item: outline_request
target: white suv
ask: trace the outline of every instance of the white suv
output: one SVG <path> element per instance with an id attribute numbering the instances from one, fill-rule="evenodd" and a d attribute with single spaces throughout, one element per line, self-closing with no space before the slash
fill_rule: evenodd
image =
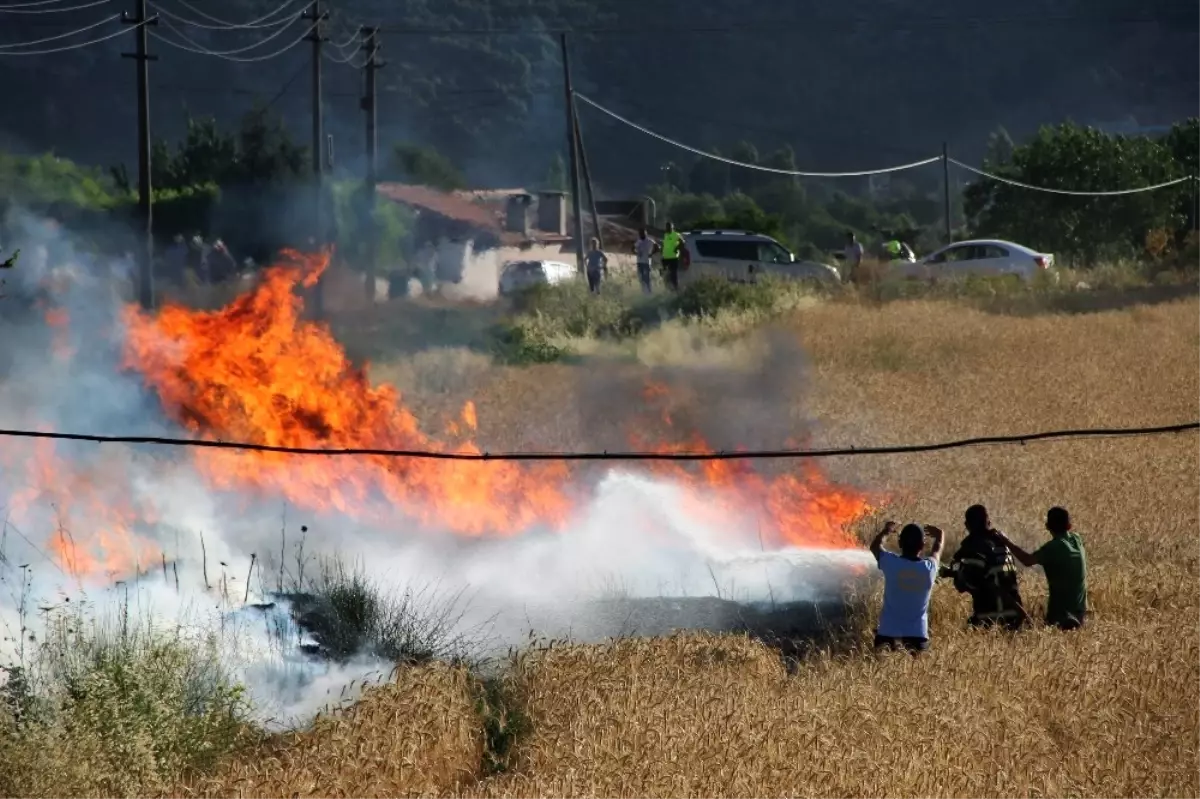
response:
<path id="1" fill-rule="evenodd" d="M 797 280 L 815 280 L 826 284 L 840 282 L 840 275 L 834 267 L 811 261 L 797 261 L 794 255 L 777 241 L 769 236 L 733 230 L 696 230 L 683 233 L 684 245 L 681 257 L 679 278 L 681 286 L 704 277 L 722 277 L 735 282 L 754 282 L 759 275 L 770 275 Z"/>

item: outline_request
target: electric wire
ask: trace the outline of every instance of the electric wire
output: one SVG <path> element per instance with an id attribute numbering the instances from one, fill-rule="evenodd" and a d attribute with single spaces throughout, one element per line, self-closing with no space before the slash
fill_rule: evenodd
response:
<path id="1" fill-rule="evenodd" d="M 164 37 L 152 31 L 149 32 L 152 37 L 161 42 L 177 49 L 196 54 L 221 58 L 228 61 L 240 63 L 251 63 L 269 60 L 283 54 L 303 42 L 307 37 L 320 23 L 319 21 L 312 24 L 300 37 L 281 48 L 273 52 L 264 55 L 249 57 L 237 57 L 201 48 L 195 49 L 180 44 Z"/>
<path id="2" fill-rule="evenodd" d="M 942 160 L 941 155 L 906 164 L 878 169 L 847 172 L 815 172 L 781 169 L 743 162 L 710 153 L 662 135 L 631 121 L 577 92 L 573 95 L 578 99 L 622 123 L 652 137 L 676 147 L 709 159 L 752 170 L 792 176 L 829 178 L 838 177 L 859 177 L 899 172 L 925 166 Z"/>
<path id="3" fill-rule="evenodd" d="M 150 20 L 135 24 L 117 31 L 107 36 L 69 46 L 49 49 L 29 51 L 0 51 L 0 57 L 42 55 L 61 53 L 81 49 L 113 39 L 147 24 Z"/>
<path id="4" fill-rule="evenodd" d="M 972 167 L 953 158 L 947 158 L 948 161 L 965 170 L 983 178 L 1029 190 L 1062 195 L 1088 197 L 1122 196 L 1154 191 L 1173 186 L 1189 181 L 1196 180 L 1196 176 L 1187 176 L 1152 185 L 1128 189 L 1101 191 L 1078 191 L 1036 186 L 997 175 Z"/>
<path id="5" fill-rule="evenodd" d="M 161 20 L 165 28 L 169 30 L 185 42 L 195 48 L 191 52 L 220 57 L 236 55 L 247 52 L 263 45 L 277 38 L 287 31 L 289 26 L 298 20 L 293 20 L 264 38 L 245 46 L 231 50 L 221 51 L 210 50 L 189 37 L 172 24 L 168 19 Z"/>
<path id="6" fill-rule="evenodd" d="M 0 429 L 0 437 L 44 439 L 100 443 L 113 443 L 223 449 L 301 455 L 338 456 L 367 456 L 435 460 L 468 461 L 689 461 L 770 460 L 924 453 L 974 447 L 1033 443 L 1054 440 L 1158 436 L 1200 430 L 1199 421 L 1148 427 L 1071 429 L 1012 435 L 986 436 L 924 444 L 801 449 L 670 452 L 478 452 L 406 450 L 379 448 L 312 448 L 200 439 L 185 439 L 155 436 L 121 436 L 11 429 Z"/>
<path id="7" fill-rule="evenodd" d="M 64 13 L 82 10 L 108 4 L 112 0 L 93 0 L 95 1 L 64 8 L 50 8 L 44 9 L 19 6 L 0 6 L 0 13 L 20 14 L 31 15 L 40 15 L 58 13 Z M 29 6 L 38 5 L 30 3 Z"/>
<path id="8" fill-rule="evenodd" d="M 296 0 L 287 0 L 270 12 L 260 17 L 245 23 L 234 23 L 210 15 L 191 5 L 185 0 L 174 0 L 180 5 L 198 16 L 218 24 L 219 27 L 209 27 L 215 30 L 227 30 L 250 29 L 269 27 L 282 24 L 283 20 L 267 21 L 279 16 L 290 7 L 294 5 Z M 187 22 L 194 27 L 204 28 L 209 26 L 199 23 Z"/>
<path id="9" fill-rule="evenodd" d="M 115 14 L 87 26 L 68 32 L 25 42 L 0 44 L 0 50 L 37 45 L 68 38 L 89 31 L 120 18 L 121 14 Z"/>

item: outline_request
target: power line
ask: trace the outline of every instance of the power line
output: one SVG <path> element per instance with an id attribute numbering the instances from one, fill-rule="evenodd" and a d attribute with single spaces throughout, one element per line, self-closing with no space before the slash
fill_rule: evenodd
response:
<path id="1" fill-rule="evenodd" d="M 982 446 L 1006 445 L 1079 438 L 1139 437 L 1173 434 L 1200 429 L 1200 421 L 1161 426 L 1129 428 L 1099 428 L 1064 430 L 1015 435 L 979 437 L 927 444 L 830 448 L 801 450 L 796 449 L 693 452 L 529 452 L 475 453 L 369 448 L 326 449 L 249 443 L 147 436 L 120 436 L 0 429 L 0 437 L 28 438 L 105 443 L 141 444 L 222 449 L 302 455 L 340 456 L 344 455 L 463 461 L 697 461 L 765 460 L 921 453 Z"/>
<path id="2" fill-rule="evenodd" d="M 308 34 L 316 28 L 318 23 L 314 23 L 298 38 L 285 46 L 271 53 L 258 56 L 242 58 L 202 48 L 192 48 L 170 40 L 152 31 L 150 35 L 159 41 L 171 47 L 196 54 L 221 58 L 228 61 L 243 63 L 250 63 L 268 60 L 276 57 L 290 50 L 304 41 Z M 261 45 L 263 41 L 259 41 L 255 46 Z"/>
<path id="3" fill-rule="evenodd" d="M 163 19 L 163 26 L 196 49 L 190 52 L 201 53 L 221 57 L 240 54 L 248 51 L 274 40 L 287 31 L 288 26 L 298 20 L 292 20 L 278 30 L 264 38 L 243 47 L 225 51 L 209 50 L 176 28 L 169 20 Z"/>
<path id="4" fill-rule="evenodd" d="M 0 56 L 20 56 L 45 55 L 66 52 L 83 48 L 110 40 L 136 29 L 157 18 L 152 19 L 123 29 L 104 37 L 64 47 L 31 51 L 0 51 Z"/>
<path id="5" fill-rule="evenodd" d="M 709 159 L 748 169 L 791 176 L 832 178 L 833 177 L 859 177 L 897 172 L 916 168 L 940 161 L 942 156 L 936 156 L 912 163 L 879 169 L 850 172 L 808 172 L 775 168 L 738 161 L 704 151 L 669 138 L 635 123 L 576 92 L 575 97 L 611 117 L 643 133 L 679 148 Z"/>
<path id="6" fill-rule="evenodd" d="M 96 28 L 120 18 L 119 12 L 90 25 L 68 32 L 26 42 L 0 44 L 0 49 L 6 49 L 36 45 L 71 37 Z"/>
<path id="7" fill-rule="evenodd" d="M 260 17 L 245 23 L 234 23 L 210 15 L 191 5 L 185 0 L 174 0 L 180 5 L 198 16 L 219 24 L 215 26 L 198 23 L 183 19 L 162 9 L 157 3 L 151 3 L 166 15 L 171 17 L 194 27 L 221 30 L 251 29 L 269 27 L 282 24 L 283 20 L 267 21 L 280 16 L 294 4 L 297 0 L 287 0 L 272 11 Z"/>
<path id="8" fill-rule="evenodd" d="M 169 10 L 154 2 L 148 3 L 162 16 L 188 26 L 204 30 L 215 31 L 234 31 L 255 30 L 274 27 L 287 24 L 294 20 L 286 19 L 276 20 L 259 24 L 231 25 L 215 25 L 198 22 L 188 19 Z"/>
<path id="9" fill-rule="evenodd" d="M 390 34 L 444 37 L 518 35 L 527 36 L 558 35 L 563 33 L 585 35 L 647 35 L 660 36 L 664 29 L 676 34 L 778 33 L 782 31 L 807 30 L 822 28 L 849 28 L 882 24 L 877 17 L 823 16 L 817 15 L 776 20 L 762 20 L 740 24 L 690 26 L 673 24 L 669 21 L 654 20 L 619 26 L 580 26 L 536 27 L 536 20 L 525 20 L 522 25 L 507 28 L 489 27 L 434 28 L 383 24 L 379 30 Z M 987 27 L 1009 24 L 1034 24 L 1041 26 L 1057 23 L 1068 24 L 1076 28 L 1093 28 L 1122 27 L 1134 24 L 1195 24 L 1195 15 L 1186 7 L 1181 5 L 1179 11 L 1189 10 L 1188 18 L 1122 17 L 1103 18 L 1090 15 L 1028 16 L 1020 17 L 939 16 L 923 18 L 907 16 L 905 24 L 884 23 L 889 30 L 915 31 L 925 28 L 948 27 Z"/>
<path id="10" fill-rule="evenodd" d="M 42 5 L 46 3 L 31 3 L 15 6 L 0 6 L 0 13 L 35 15 L 71 12 L 95 7 L 107 4 L 112 0 L 93 0 L 95 1 L 64 8 L 51 8 L 45 9 L 33 8 L 29 6 Z"/>
<path id="11" fill-rule="evenodd" d="M 953 158 L 947 158 L 949 162 L 961 168 L 984 178 L 1030 190 L 1062 195 L 1092 197 L 1115 196 L 1129 195 L 1157 190 L 1197 179 L 1196 176 L 1187 176 L 1153 185 L 1129 189 L 1102 191 L 1077 191 L 1035 186 L 997 175 L 972 167 Z"/>

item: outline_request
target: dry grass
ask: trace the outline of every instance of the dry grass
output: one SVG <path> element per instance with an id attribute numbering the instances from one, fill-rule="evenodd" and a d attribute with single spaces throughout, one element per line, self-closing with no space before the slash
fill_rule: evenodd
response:
<path id="1" fill-rule="evenodd" d="M 965 506 L 986 502 L 999 526 L 1025 545 L 1042 540 L 1041 517 L 1052 503 L 1070 507 L 1088 546 L 1093 624 L 1071 635 L 1039 629 L 1016 635 L 966 632 L 967 600 L 945 584 L 934 590 L 931 652 L 920 659 L 845 651 L 807 660 L 791 676 L 768 648 L 737 637 L 694 636 L 535 651 L 515 662 L 501 692 L 507 715 L 465 671 L 437 665 L 401 671 L 395 684 L 373 690 L 353 709 L 320 722 L 314 730 L 266 740 L 173 792 L 212 796 L 800 796 L 1199 796 L 1200 718 L 1200 497 L 1197 438 L 1191 434 L 1168 438 L 1100 439 L 900 457 L 843 459 L 825 464 L 836 476 L 891 495 L 888 514 L 958 529 Z M 1092 314 L 1005 316 L 955 302 L 825 303 L 799 309 L 786 321 L 809 355 L 803 411 L 821 422 L 816 444 L 906 442 L 1049 428 L 1168 423 L 1200 417 L 1200 301 L 1186 300 Z M 471 356 L 446 355 L 463 368 L 454 381 L 432 389 L 440 371 L 414 359 L 380 368 L 407 381 L 427 412 L 451 414 L 468 395 L 477 400 L 481 430 L 495 447 L 573 448 L 586 437 L 591 421 L 573 410 L 588 393 L 590 364 L 483 369 Z M 760 357 L 754 343 L 723 352 L 695 329 L 662 332 L 644 360 L 660 366 L 704 352 L 716 362 Z M 1024 590 L 1036 615 L 1046 599 L 1041 573 L 1025 573 Z M 547 426 L 546 403 L 560 409 Z M 869 617 L 858 643 L 868 643 Z"/>

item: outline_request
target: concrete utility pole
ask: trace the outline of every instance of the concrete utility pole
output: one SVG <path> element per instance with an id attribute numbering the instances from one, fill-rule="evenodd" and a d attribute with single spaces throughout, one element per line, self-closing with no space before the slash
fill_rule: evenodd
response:
<path id="1" fill-rule="evenodd" d="M 604 250 L 604 243 L 600 219 L 597 210 L 596 200 L 594 192 L 594 186 L 588 164 L 586 149 L 576 107 L 573 112 L 576 140 L 582 171 L 582 175 L 589 199 L 591 216 L 596 238 L 599 242 L 600 249 Z"/>
<path id="2" fill-rule="evenodd" d="M 367 215 L 366 244 L 366 295 L 369 303 L 376 299 L 376 274 L 379 245 L 379 233 L 375 220 L 376 186 L 378 177 L 377 116 L 377 70 L 385 64 L 376 58 L 380 48 L 377 27 L 361 27 L 360 31 L 367 57 L 363 68 L 365 73 L 365 92 L 360 105 L 366 113 L 366 146 L 365 211 Z"/>
<path id="3" fill-rule="evenodd" d="M 135 14 L 123 13 L 122 23 L 137 25 L 136 53 L 123 53 L 122 57 L 135 59 L 137 63 L 138 130 L 138 201 L 139 215 L 143 228 L 143 248 L 138 257 L 138 289 L 139 301 L 143 309 L 150 310 L 155 306 L 154 279 L 154 253 L 152 207 L 150 120 L 148 62 L 157 58 L 147 53 L 148 43 L 147 25 L 157 24 L 157 16 L 147 17 L 147 0 L 135 0 Z"/>
<path id="4" fill-rule="evenodd" d="M 576 245 L 577 270 L 583 272 L 584 250 L 578 152 L 577 148 L 578 138 L 574 112 L 575 108 L 574 97 L 570 68 L 567 34 L 563 32 L 560 36 L 561 51 L 564 77 L 567 135 L 569 159 L 569 171 L 572 197 L 573 223 L 573 234 Z"/>
<path id="5" fill-rule="evenodd" d="M 323 21 L 329 18 L 328 12 L 322 10 L 320 0 L 314 0 L 300 18 L 314 23 L 312 29 L 305 38 L 313 44 L 312 59 L 312 96 L 313 110 L 312 151 L 314 174 L 314 219 L 313 232 L 318 248 L 327 245 L 324 212 L 324 172 L 325 144 L 323 132 L 322 79 L 322 45 L 326 38 L 323 34 Z M 320 318 L 324 315 L 324 275 L 321 276 L 313 290 L 313 309 L 315 317 Z"/>

